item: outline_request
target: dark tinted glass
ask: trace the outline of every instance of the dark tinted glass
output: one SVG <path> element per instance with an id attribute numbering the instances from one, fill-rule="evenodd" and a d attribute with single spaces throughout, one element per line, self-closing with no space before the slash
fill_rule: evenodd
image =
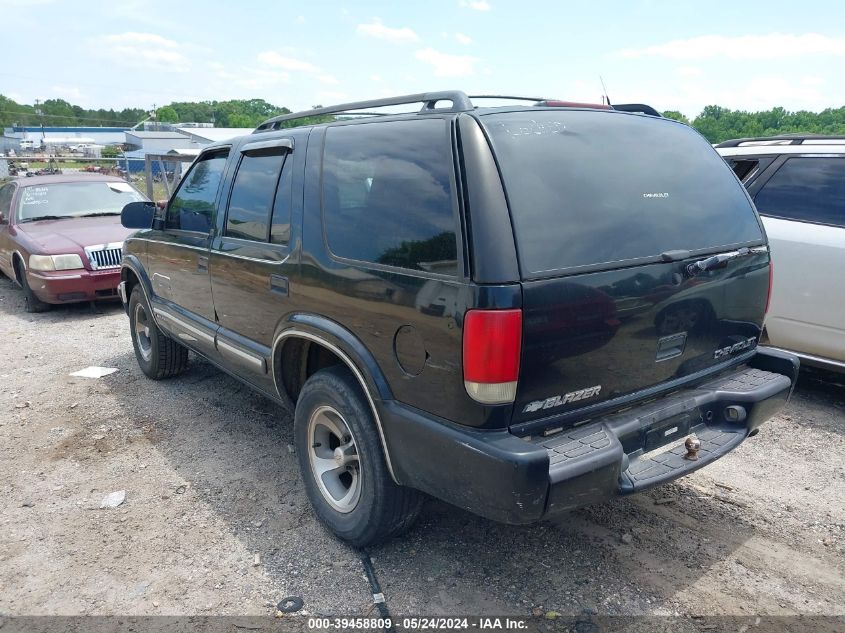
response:
<path id="1" fill-rule="evenodd" d="M 326 134 L 323 174 L 324 222 L 329 247 L 336 256 L 444 274 L 455 274 L 457 270 L 455 219 L 453 214 L 450 175 L 452 160 L 446 122 L 441 119 L 420 120 L 346 126 L 329 128 Z"/>
<path id="2" fill-rule="evenodd" d="M 13 184 L 8 184 L 0 188 L 0 214 L 4 215 L 0 223 L 8 223 L 11 211 L 11 204 L 15 188 Z"/>
<path id="3" fill-rule="evenodd" d="M 507 188 L 523 270 L 534 275 L 547 271 L 650 257 L 672 250 L 697 250 L 762 240 L 762 234 L 756 217 L 743 189 L 731 173 L 727 164 L 702 137 L 686 126 L 653 117 L 606 112 L 562 110 L 558 111 L 532 111 L 487 115 L 482 120 L 489 129 Z"/>
<path id="4" fill-rule="evenodd" d="M 755 197 L 755 202 L 760 213 L 771 216 L 817 223 L 845 226 L 845 158 L 815 157 L 798 157 L 788 159 L 769 180 Z"/>
<path id="5" fill-rule="evenodd" d="M 290 237 L 291 199 L 292 191 L 292 171 L 293 157 L 289 155 L 284 163 L 275 199 L 270 234 L 270 239 L 271 243 L 280 244 L 288 244 Z"/>
<path id="6" fill-rule="evenodd" d="M 244 155 L 242 159 L 235 178 L 229 203 L 226 226 L 226 236 L 267 242 L 271 210 L 279 176 L 285 157 L 283 153 L 264 155 Z"/>
<path id="7" fill-rule="evenodd" d="M 730 159 L 729 163 L 734 172 L 740 180 L 744 181 L 758 165 L 759 161 L 756 159 Z"/>
<path id="8" fill-rule="evenodd" d="M 169 229 L 178 229 L 191 231 L 208 232 L 212 225 L 216 198 L 226 161 L 227 153 L 216 153 L 200 159 L 189 171 L 176 195 L 168 206 L 165 227 Z"/>

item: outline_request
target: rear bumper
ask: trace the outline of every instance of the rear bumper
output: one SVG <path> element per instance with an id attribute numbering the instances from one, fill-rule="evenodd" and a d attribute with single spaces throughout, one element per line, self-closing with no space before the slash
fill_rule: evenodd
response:
<path id="1" fill-rule="evenodd" d="M 476 431 L 434 419 L 392 401 L 382 404 L 385 437 L 398 481 L 475 513 L 504 523 L 521 524 L 533 522 L 571 509 L 617 496 L 638 492 L 688 474 L 730 452 L 787 403 L 798 377 L 798 360 L 794 355 L 762 348 L 745 367 L 704 384 L 549 437 L 523 439 L 504 431 Z M 685 459 L 683 440 L 694 432 L 702 443 L 696 461 Z"/>
<path id="2" fill-rule="evenodd" d="M 47 303 L 56 304 L 98 300 L 118 299 L 117 286 L 120 281 L 120 269 L 112 269 L 101 271 L 90 271 L 82 269 L 65 271 L 35 271 L 27 270 L 27 282 L 38 299 Z"/>

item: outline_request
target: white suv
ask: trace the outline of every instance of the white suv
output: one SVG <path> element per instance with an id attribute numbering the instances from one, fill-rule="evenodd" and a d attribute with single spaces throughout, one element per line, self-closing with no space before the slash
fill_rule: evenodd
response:
<path id="1" fill-rule="evenodd" d="M 731 166 L 751 195 L 762 218 L 770 243 L 774 268 L 774 284 L 765 328 L 769 344 L 798 354 L 807 363 L 845 372 L 845 136 L 786 135 L 777 137 L 731 140 L 717 145 L 717 150 Z"/>

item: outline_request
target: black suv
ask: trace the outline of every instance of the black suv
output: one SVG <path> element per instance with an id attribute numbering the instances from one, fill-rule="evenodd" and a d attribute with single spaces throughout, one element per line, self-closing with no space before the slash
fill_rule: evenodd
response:
<path id="1" fill-rule="evenodd" d="M 551 101 L 478 109 L 463 92 L 440 92 L 349 104 L 270 119 L 249 136 L 205 148 L 162 211 L 145 202 L 126 206 L 122 222 L 140 231 L 125 242 L 120 293 L 127 307 L 137 360 L 145 374 L 156 380 L 183 372 L 190 348 L 273 400 L 295 403 L 295 445 L 307 492 L 319 518 L 338 536 L 358 546 L 398 534 L 412 524 L 425 493 L 498 521 L 522 524 L 620 494 L 634 493 L 691 472 L 735 448 L 788 400 L 799 368 L 793 355 L 757 349 L 770 286 L 769 251 L 758 216 L 744 189 L 712 147 L 691 128 L 656 116 L 595 105 Z M 411 113 L 377 115 L 379 107 L 423 104 Z M 329 122 L 290 128 L 305 116 L 331 118 Z"/>

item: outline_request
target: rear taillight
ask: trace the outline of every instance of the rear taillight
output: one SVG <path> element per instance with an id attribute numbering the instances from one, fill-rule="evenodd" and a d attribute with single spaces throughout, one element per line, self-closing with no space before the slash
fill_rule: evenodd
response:
<path id="1" fill-rule="evenodd" d="M 773 283 L 773 264 L 770 260 L 769 266 L 768 289 L 766 306 L 765 310 L 765 314 L 767 314 L 770 306 L 771 300 L 772 291 Z"/>
<path id="2" fill-rule="evenodd" d="M 507 310 L 470 310 L 465 314 L 463 330 L 463 367 L 465 387 L 468 393 L 474 400 L 486 404 L 503 404 L 513 402 L 516 394 L 521 352 L 522 328 L 522 312 L 519 308 Z"/>

